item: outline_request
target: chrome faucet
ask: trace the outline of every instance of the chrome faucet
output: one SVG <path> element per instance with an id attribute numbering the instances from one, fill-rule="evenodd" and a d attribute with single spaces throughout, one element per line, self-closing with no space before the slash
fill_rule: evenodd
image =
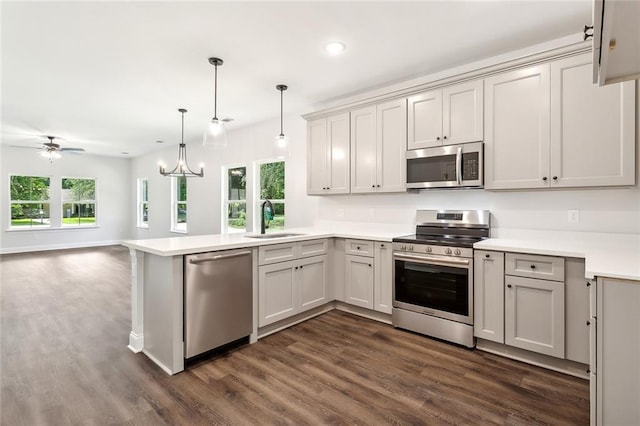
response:
<path id="1" fill-rule="evenodd" d="M 269 222 L 273 219 L 274 215 L 273 204 L 267 199 L 262 203 L 261 208 L 261 234 L 265 234 L 265 229 L 269 227 Z M 269 217 L 267 221 L 265 226 L 265 212 Z"/>

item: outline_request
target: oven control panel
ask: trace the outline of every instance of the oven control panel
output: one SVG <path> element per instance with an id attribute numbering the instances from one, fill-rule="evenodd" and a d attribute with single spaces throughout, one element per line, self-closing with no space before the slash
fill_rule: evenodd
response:
<path id="1" fill-rule="evenodd" d="M 456 257 L 471 258 L 473 257 L 473 248 L 450 247 L 448 246 L 431 245 L 416 243 L 406 243 L 394 242 L 393 247 L 394 251 L 409 253 L 432 255 L 440 255 Z"/>

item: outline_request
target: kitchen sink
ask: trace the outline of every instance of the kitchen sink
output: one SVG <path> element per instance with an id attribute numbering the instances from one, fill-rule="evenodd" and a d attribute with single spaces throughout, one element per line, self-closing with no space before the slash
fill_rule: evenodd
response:
<path id="1" fill-rule="evenodd" d="M 282 238 L 286 237 L 301 236 L 306 234 L 300 233 L 275 233 L 273 234 L 248 235 L 245 237 L 249 238 L 264 239 L 277 238 Z"/>

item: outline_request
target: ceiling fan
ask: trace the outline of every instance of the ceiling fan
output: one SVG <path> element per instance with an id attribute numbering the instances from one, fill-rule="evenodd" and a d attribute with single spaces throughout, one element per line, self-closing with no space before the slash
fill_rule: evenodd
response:
<path id="1" fill-rule="evenodd" d="M 86 151 L 82 148 L 71 148 L 61 147 L 60 144 L 54 142 L 55 136 L 45 136 L 50 142 L 44 142 L 41 147 L 35 147 L 13 146 L 20 148 L 30 148 L 37 149 L 41 150 L 41 156 L 48 158 L 51 163 L 55 159 L 59 159 L 62 152 L 72 152 L 77 153 Z"/>

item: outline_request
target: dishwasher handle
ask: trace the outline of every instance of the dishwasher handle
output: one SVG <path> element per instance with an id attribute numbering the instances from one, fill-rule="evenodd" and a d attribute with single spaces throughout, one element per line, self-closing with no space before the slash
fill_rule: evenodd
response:
<path id="1" fill-rule="evenodd" d="M 191 259 L 189 261 L 190 264 L 197 264 L 219 260 L 233 258 L 252 254 L 250 250 L 235 253 L 227 254 L 216 255 L 211 257 Z"/>

